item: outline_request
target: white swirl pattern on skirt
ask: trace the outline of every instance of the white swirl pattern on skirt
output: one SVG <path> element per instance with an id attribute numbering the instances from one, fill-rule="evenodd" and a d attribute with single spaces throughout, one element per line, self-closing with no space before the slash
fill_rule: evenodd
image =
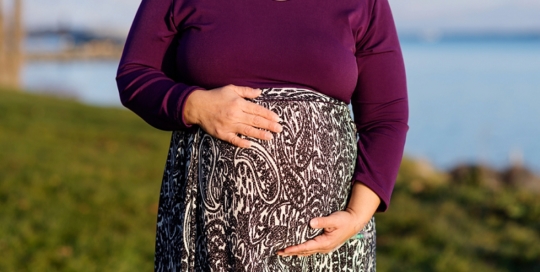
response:
<path id="1" fill-rule="evenodd" d="M 364 239 L 352 238 L 336 250 L 328 254 L 316 254 L 306 257 L 293 256 L 289 257 L 276 256 L 275 251 L 288 246 L 302 243 L 322 233 L 322 230 L 309 228 L 309 219 L 324 216 L 345 208 L 349 195 L 356 157 L 356 129 L 346 103 L 311 90 L 294 88 L 267 88 L 258 98 L 250 100 L 275 112 L 282 118 L 283 131 L 268 142 L 243 136 L 254 142 L 250 149 L 239 148 L 211 136 L 196 126 L 190 130 L 173 132 L 161 190 L 158 217 L 156 242 L 155 271 L 375 271 L 375 224 L 373 218 L 362 231 L 369 233 Z"/>

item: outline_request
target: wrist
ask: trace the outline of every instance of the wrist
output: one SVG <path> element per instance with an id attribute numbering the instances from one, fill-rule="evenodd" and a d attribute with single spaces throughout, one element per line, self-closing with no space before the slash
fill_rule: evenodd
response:
<path id="1" fill-rule="evenodd" d="M 367 222 L 365 218 L 363 218 L 359 212 L 350 207 L 346 207 L 345 211 L 349 213 L 352 217 L 351 223 L 354 227 L 354 232 L 357 233 L 361 231 Z"/>
<path id="2" fill-rule="evenodd" d="M 365 225 L 369 222 L 375 213 L 377 209 L 380 204 L 380 200 L 379 196 L 368 187 L 360 182 L 354 182 L 351 191 L 351 195 L 348 203 L 346 209 L 347 212 L 353 216 L 353 220 L 355 228 L 357 232 L 361 231 Z"/>
<path id="3" fill-rule="evenodd" d="M 184 106 L 183 113 L 183 118 L 186 124 L 189 125 L 197 125 L 199 124 L 199 120 L 198 109 L 200 109 L 199 105 L 199 101 L 201 101 L 201 96 L 202 96 L 204 92 L 205 91 L 201 89 L 197 89 L 193 91 L 187 96 Z"/>

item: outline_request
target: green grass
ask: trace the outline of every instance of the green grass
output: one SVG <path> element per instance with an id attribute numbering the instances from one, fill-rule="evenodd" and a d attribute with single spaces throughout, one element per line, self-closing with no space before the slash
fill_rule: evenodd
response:
<path id="1" fill-rule="evenodd" d="M 422 171 L 419 163 L 409 160 L 403 160 L 389 212 L 377 215 L 378 265 L 381 271 L 536 271 L 540 271 L 540 207 L 539 194 L 510 186 L 497 189 L 491 189 L 481 186 L 482 182 L 473 180 L 466 182 L 454 180 L 442 173 Z"/>
<path id="2" fill-rule="evenodd" d="M 154 233 L 161 174 L 164 166 L 170 133 L 153 129 L 127 110 L 86 106 L 76 102 L 14 92 L 0 92 L 0 227 L 0 271 L 153 271 Z"/>
<path id="3" fill-rule="evenodd" d="M 67 100 L 17 92 L 0 91 L 0 271 L 152 271 L 156 214 L 162 172 L 165 162 L 170 133 L 153 129 L 132 113 L 124 109 L 94 107 Z M 377 215 L 378 271 L 540 271 L 540 202 L 537 194 L 511 187 L 496 190 L 481 187 L 481 182 L 452 182 L 446 174 L 431 170 L 412 160 L 404 160 L 390 209 L 387 213 Z"/>

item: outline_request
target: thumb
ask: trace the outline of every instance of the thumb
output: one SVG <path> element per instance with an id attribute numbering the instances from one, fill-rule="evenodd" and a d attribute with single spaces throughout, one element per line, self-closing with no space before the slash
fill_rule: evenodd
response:
<path id="1" fill-rule="evenodd" d="M 257 97 L 261 94 L 262 90 L 258 89 L 255 89 L 247 87 L 242 87 L 238 86 L 235 91 L 239 94 L 238 95 L 244 98 L 248 98 L 252 99 Z"/>
<path id="2" fill-rule="evenodd" d="M 310 220 L 310 226 L 313 228 L 317 229 L 333 227 L 334 225 L 331 220 L 327 217 L 317 217 Z"/>

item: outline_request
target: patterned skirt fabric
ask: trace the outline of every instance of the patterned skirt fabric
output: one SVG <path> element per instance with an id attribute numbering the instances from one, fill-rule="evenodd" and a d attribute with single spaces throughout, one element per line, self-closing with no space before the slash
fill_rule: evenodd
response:
<path id="1" fill-rule="evenodd" d="M 360 235 L 354 237 L 333 252 L 302 257 L 294 256 L 284 257 L 275 255 L 277 250 L 307 241 L 322 233 L 323 229 L 311 229 L 308 222 L 314 217 L 325 216 L 345 208 L 349 195 L 356 157 L 356 128 L 345 103 L 314 91 L 295 88 L 272 88 L 263 90 L 262 95 L 251 101 L 272 110 L 282 118 L 283 131 L 267 141 L 241 136 L 252 141 L 252 148 L 239 148 L 211 136 L 199 128 L 173 132 L 161 190 L 157 226 L 155 271 L 375 271 L 375 224 L 373 218 L 366 226 Z"/>

